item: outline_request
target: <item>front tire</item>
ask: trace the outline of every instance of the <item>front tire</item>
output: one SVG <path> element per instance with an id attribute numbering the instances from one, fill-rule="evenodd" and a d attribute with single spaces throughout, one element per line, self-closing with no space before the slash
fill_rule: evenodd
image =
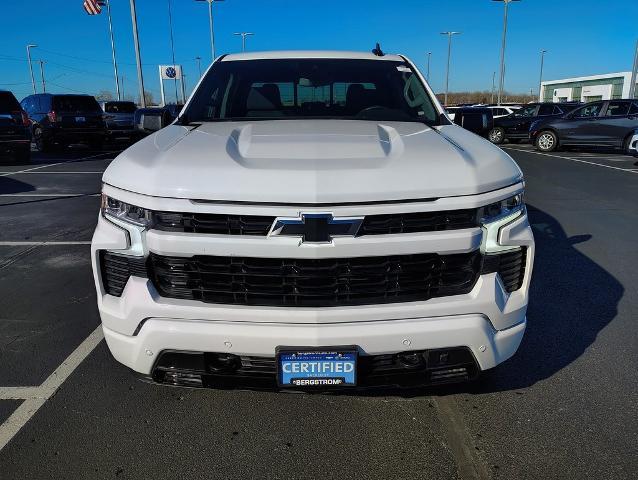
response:
<path id="1" fill-rule="evenodd" d="M 498 145 L 502 144 L 505 140 L 505 132 L 503 128 L 499 127 L 496 127 L 491 130 L 490 131 L 488 135 L 489 140 L 494 144 Z"/>
<path id="2" fill-rule="evenodd" d="M 537 136 L 535 144 L 537 150 L 545 153 L 555 151 L 558 147 L 558 137 L 554 132 L 547 130 L 548 131 L 543 131 Z"/>
<path id="3" fill-rule="evenodd" d="M 33 132 L 33 139 L 35 144 L 38 151 L 42 153 L 46 153 L 52 151 L 52 144 L 44 138 L 44 135 L 42 129 L 38 127 Z"/>

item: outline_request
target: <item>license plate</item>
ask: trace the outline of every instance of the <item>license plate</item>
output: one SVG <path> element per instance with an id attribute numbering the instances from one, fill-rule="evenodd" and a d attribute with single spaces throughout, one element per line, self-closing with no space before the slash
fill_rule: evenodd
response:
<path id="1" fill-rule="evenodd" d="M 356 386 L 357 356 L 357 350 L 353 347 L 323 348 L 314 350 L 305 348 L 293 349 L 287 347 L 278 349 L 277 360 L 278 380 L 279 386 L 292 387 L 333 387 Z"/>
<path id="2" fill-rule="evenodd" d="M 85 122 L 86 120 L 86 118 L 84 117 L 75 117 L 75 121 L 78 122 Z"/>

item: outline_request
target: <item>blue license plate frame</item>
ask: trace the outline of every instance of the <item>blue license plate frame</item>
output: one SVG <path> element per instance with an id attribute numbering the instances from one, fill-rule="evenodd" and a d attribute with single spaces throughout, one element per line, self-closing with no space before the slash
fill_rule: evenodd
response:
<path id="1" fill-rule="evenodd" d="M 280 387 L 291 388 L 348 388 L 357 386 L 358 348 L 349 344 L 348 346 L 313 347 L 290 347 L 286 346 L 278 347 L 276 352 L 277 382 Z M 305 370 L 302 365 L 306 365 Z"/>

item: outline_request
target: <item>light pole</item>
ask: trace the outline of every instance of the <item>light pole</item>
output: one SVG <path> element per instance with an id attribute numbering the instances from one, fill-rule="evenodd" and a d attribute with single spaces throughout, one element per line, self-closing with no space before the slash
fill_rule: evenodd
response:
<path id="1" fill-rule="evenodd" d="M 235 32 L 234 35 L 243 37 L 242 38 L 242 52 L 245 52 L 246 41 L 246 37 L 255 35 L 251 32 Z"/>
<path id="2" fill-rule="evenodd" d="M 32 84 L 33 92 L 34 94 L 37 93 L 36 88 L 35 80 L 33 70 L 30 49 L 38 46 L 34 44 L 29 44 L 26 46 L 27 52 L 27 56 L 29 67 Z"/>
<path id="3" fill-rule="evenodd" d="M 448 53 L 447 60 L 446 77 L 445 98 L 444 102 L 446 106 L 448 104 L 449 82 L 450 61 L 451 55 L 451 44 L 453 35 L 461 34 L 462 32 L 449 31 L 447 32 L 441 32 L 442 35 L 448 35 Z"/>
<path id="4" fill-rule="evenodd" d="M 494 103 L 494 99 L 496 87 L 495 85 L 496 71 L 493 72 L 492 82 L 491 101 L 492 105 Z"/>
<path id="5" fill-rule="evenodd" d="M 498 95 L 497 104 L 500 105 L 502 99 L 504 87 L 505 67 L 505 56 L 506 42 L 507 30 L 508 8 L 509 3 L 521 0 L 494 0 L 492 1 L 503 2 L 504 4 L 504 21 L 502 41 L 501 55 L 500 60 L 500 78 Z"/>
<path id="6" fill-rule="evenodd" d="M 201 67 L 201 58 L 202 57 L 198 56 L 196 57 L 195 58 L 196 62 L 197 62 L 199 74 L 199 78 L 201 78 L 202 74 Z"/>
<path id="7" fill-rule="evenodd" d="M 110 0 L 106 0 L 107 13 L 109 29 L 110 40 L 112 51 L 112 59 L 114 70 L 114 74 L 116 86 L 116 93 L 118 101 L 121 101 L 121 96 L 119 79 L 115 48 L 114 35 L 113 30 L 111 13 Z"/>
<path id="8" fill-rule="evenodd" d="M 41 77 L 42 87 L 42 92 L 45 93 L 46 93 L 46 87 L 44 71 L 44 61 L 40 60 L 39 59 Z"/>
<path id="9" fill-rule="evenodd" d="M 427 76 L 426 76 L 428 83 L 430 80 L 430 68 L 431 56 L 432 52 L 428 52 L 427 55 Z"/>
<path id="10" fill-rule="evenodd" d="M 139 84 L 140 100 L 140 104 L 142 108 L 146 107 L 145 91 L 144 86 L 141 57 L 139 45 L 139 41 L 137 23 L 135 0 L 130 0 L 131 17 L 132 21 L 134 42 L 135 51 L 138 77 Z"/>
<path id="11" fill-rule="evenodd" d="M 636 98 L 636 84 L 638 72 L 638 41 L 636 44 L 636 49 L 630 82 L 628 98 L 632 99 Z"/>
<path id="12" fill-rule="evenodd" d="M 542 49 L 540 53 L 541 53 L 540 69 L 539 86 L 539 102 L 543 101 L 542 100 L 542 81 L 543 77 L 544 57 L 547 50 Z"/>
<path id="13" fill-rule="evenodd" d="M 214 36 L 213 11 L 213 3 L 217 3 L 225 0 L 195 0 L 198 1 L 204 1 L 208 3 L 209 18 L 210 30 L 211 54 L 211 62 L 215 60 L 216 56 L 215 57 Z"/>

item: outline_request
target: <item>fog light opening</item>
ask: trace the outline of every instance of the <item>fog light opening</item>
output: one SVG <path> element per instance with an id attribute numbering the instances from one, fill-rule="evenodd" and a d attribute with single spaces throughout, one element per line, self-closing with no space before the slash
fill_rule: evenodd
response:
<path id="1" fill-rule="evenodd" d="M 425 366 L 425 360 L 421 352 L 404 352 L 399 354 L 398 355 L 398 360 L 404 367 L 409 368 L 419 368 Z"/>
<path id="2" fill-rule="evenodd" d="M 236 371 L 242 364 L 239 356 L 233 354 L 219 353 L 214 353 L 212 354 L 206 354 L 206 365 L 208 370 L 212 373 L 226 373 Z"/>

